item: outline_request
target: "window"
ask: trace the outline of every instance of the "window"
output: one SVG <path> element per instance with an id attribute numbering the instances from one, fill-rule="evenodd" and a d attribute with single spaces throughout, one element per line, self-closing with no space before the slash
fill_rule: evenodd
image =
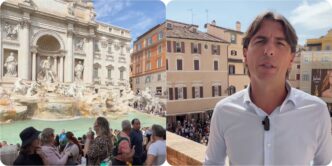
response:
<path id="1" fill-rule="evenodd" d="M 162 45 L 159 45 L 158 48 L 158 55 L 160 55 L 162 51 Z"/>
<path id="2" fill-rule="evenodd" d="M 176 42 L 176 52 L 182 52 L 181 46 L 180 42 Z"/>
<path id="3" fill-rule="evenodd" d="M 231 34 L 231 41 L 230 39 L 231 43 L 236 44 L 236 34 Z"/>
<path id="4" fill-rule="evenodd" d="M 182 59 L 177 59 L 177 70 L 182 70 Z"/>
<path id="5" fill-rule="evenodd" d="M 236 91 L 236 90 L 235 86 L 230 86 L 229 89 L 229 95 L 231 95 L 235 93 Z"/>
<path id="6" fill-rule="evenodd" d="M 169 88 L 168 93 L 169 100 L 173 100 L 173 88 Z"/>
<path id="7" fill-rule="evenodd" d="M 157 79 L 159 81 L 161 81 L 161 74 L 158 74 Z"/>
<path id="8" fill-rule="evenodd" d="M 178 89 L 177 96 L 178 96 L 177 99 L 183 99 L 183 88 L 182 87 L 180 88 L 176 88 Z"/>
<path id="9" fill-rule="evenodd" d="M 157 63 L 157 68 L 163 67 L 162 66 L 162 58 L 158 58 Z"/>
<path id="10" fill-rule="evenodd" d="M 300 65 L 297 65 L 297 69 L 300 69 Z"/>
<path id="11" fill-rule="evenodd" d="M 145 83 L 150 83 L 151 81 L 151 76 L 146 76 L 145 81 Z"/>
<path id="12" fill-rule="evenodd" d="M 221 96 L 221 85 L 216 85 L 212 86 L 212 97 L 219 96 Z"/>
<path id="13" fill-rule="evenodd" d="M 185 87 L 178 87 L 180 88 L 175 88 L 175 100 L 180 99 L 187 99 L 187 88 Z"/>
<path id="14" fill-rule="evenodd" d="M 120 80 L 121 80 L 125 79 L 123 78 L 124 76 L 124 71 L 122 70 L 120 70 Z"/>
<path id="15" fill-rule="evenodd" d="M 140 84 L 140 77 L 137 77 L 136 80 L 136 84 Z"/>
<path id="16" fill-rule="evenodd" d="M 158 34 L 158 40 L 161 40 L 163 37 L 163 31 L 160 31 Z"/>
<path id="17" fill-rule="evenodd" d="M 162 93 L 162 87 L 156 87 L 156 95 L 161 95 Z"/>
<path id="18" fill-rule="evenodd" d="M 229 65 L 229 74 L 235 74 L 235 66 L 233 65 Z"/>
<path id="19" fill-rule="evenodd" d="M 212 45 L 211 48 L 211 54 L 214 55 L 220 55 L 220 46 L 218 45 Z"/>
<path id="20" fill-rule="evenodd" d="M 296 74 L 296 80 L 300 80 L 300 74 Z"/>
<path id="21" fill-rule="evenodd" d="M 112 45 L 110 43 L 108 46 L 108 53 L 111 54 L 112 52 Z"/>
<path id="22" fill-rule="evenodd" d="M 199 70 L 199 60 L 194 60 L 194 70 Z"/>
<path id="23" fill-rule="evenodd" d="M 94 79 L 98 79 L 99 78 L 98 73 L 98 68 L 99 67 L 95 66 L 93 68 L 93 77 Z"/>
<path id="24" fill-rule="evenodd" d="M 215 60 L 214 63 L 214 70 L 217 71 L 218 69 L 218 61 Z"/>
<path id="25" fill-rule="evenodd" d="M 192 98 L 203 98 L 203 86 L 193 86 L 192 89 Z"/>
<path id="26" fill-rule="evenodd" d="M 166 70 L 168 70 L 168 59 L 166 59 Z"/>
<path id="27" fill-rule="evenodd" d="M 111 79 L 111 77 L 112 69 L 110 68 L 107 69 L 108 73 L 107 78 L 110 79 Z"/>
<path id="28" fill-rule="evenodd" d="M 167 23 L 167 29 L 172 29 L 172 24 L 171 23 Z"/>
<path id="29" fill-rule="evenodd" d="M 149 37 L 148 40 L 148 45 L 151 45 L 152 43 L 152 37 Z"/>
<path id="30" fill-rule="evenodd" d="M 237 51 L 233 50 L 231 50 L 231 54 L 232 56 L 236 56 L 237 55 Z"/>
<path id="31" fill-rule="evenodd" d="M 146 54 L 147 56 L 148 61 L 151 57 L 151 51 L 149 50 L 147 50 Z"/>
<path id="32" fill-rule="evenodd" d="M 302 76 L 302 80 L 305 81 L 309 81 L 309 75 L 307 74 L 303 74 Z"/>
<path id="33" fill-rule="evenodd" d="M 191 53 L 194 54 L 201 54 L 201 44 L 199 43 L 191 43 Z"/>
<path id="34" fill-rule="evenodd" d="M 146 65 L 146 71 L 150 70 L 151 68 L 151 63 L 149 61 Z"/>
<path id="35" fill-rule="evenodd" d="M 140 42 L 137 46 L 138 50 L 141 50 L 142 48 L 142 44 Z"/>

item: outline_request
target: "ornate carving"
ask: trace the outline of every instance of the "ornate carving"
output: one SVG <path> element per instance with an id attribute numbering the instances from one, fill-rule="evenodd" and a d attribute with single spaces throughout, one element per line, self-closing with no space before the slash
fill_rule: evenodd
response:
<path id="1" fill-rule="evenodd" d="M 75 6 L 74 2 L 69 2 L 68 7 L 68 13 L 70 16 L 74 16 L 74 4 Z"/>
<path id="2" fill-rule="evenodd" d="M 84 45 L 84 44 L 86 40 L 85 38 L 77 38 L 76 41 L 75 46 L 75 50 L 78 51 L 83 51 Z"/>
<path id="3" fill-rule="evenodd" d="M 7 23 L 5 23 L 4 27 L 5 37 L 8 39 L 12 40 L 16 40 L 18 37 L 18 26 L 16 25 L 11 24 Z"/>
<path id="4" fill-rule="evenodd" d="M 22 28 L 29 27 L 31 23 L 32 22 L 28 19 L 22 19 L 20 22 L 21 29 Z"/>
<path id="5" fill-rule="evenodd" d="M 106 48 L 107 46 L 107 41 L 103 40 L 102 39 L 101 44 L 102 48 Z"/>

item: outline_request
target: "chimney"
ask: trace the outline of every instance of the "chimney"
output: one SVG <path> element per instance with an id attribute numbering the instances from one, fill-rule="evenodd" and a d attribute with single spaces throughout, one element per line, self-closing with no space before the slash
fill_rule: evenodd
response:
<path id="1" fill-rule="evenodd" d="M 216 26 L 216 21 L 214 19 L 211 24 L 215 26 Z"/>
<path id="2" fill-rule="evenodd" d="M 236 29 L 237 31 L 241 31 L 241 25 L 240 21 L 237 21 L 236 24 Z"/>

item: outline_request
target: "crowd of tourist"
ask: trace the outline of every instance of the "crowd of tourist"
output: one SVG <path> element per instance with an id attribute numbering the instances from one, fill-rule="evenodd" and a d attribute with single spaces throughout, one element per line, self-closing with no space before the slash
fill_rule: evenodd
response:
<path id="1" fill-rule="evenodd" d="M 121 122 L 122 130 L 112 130 L 107 119 L 103 117 L 98 117 L 93 124 L 93 131 L 90 127 L 86 134 L 85 134 L 80 137 L 76 137 L 73 132 L 63 130 L 58 134 L 51 128 L 46 128 L 41 131 L 39 131 L 33 127 L 26 127 L 19 135 L 22 141 L 20 145 L 15 145 L 17 154 L 15 159 L 8 159 L 3 160 L 3 156 L 1 154 L 1 161 L 7 165 L 104 165 L 159 165 L 163 164 L 166 158 L 166 131 L 162 126 L 155 124 L 150 127 L 141 128 L 140 120 L 136 118 L 131 121 L 125 120 Z M 4 140 L 0 145 L 0 150 L 9 145 Z"/>
<path id="2" fill-rule="evenodd" d="M 173 123 L 167 123 L 167 130 L 176 134 L 182 136 L 199 143 L 206 145 L 208 144 L 209 131 L 210 123 L 210 118 L 207 118 L 205 121 L 196 119 L 187 120 L 185 119 L 181 121 L 179 120 Z"/>

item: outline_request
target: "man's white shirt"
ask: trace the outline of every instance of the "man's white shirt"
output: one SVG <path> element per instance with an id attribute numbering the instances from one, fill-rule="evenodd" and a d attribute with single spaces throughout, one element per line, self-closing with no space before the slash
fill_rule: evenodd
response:
<path id="1" fill-rule="evenodd" d="M 209 141 L 205 159 L 204 165 L 224 165 L 226 156 L 228 156 L 230 165 L 309 165 L 313 161 L 315 165 L 324 165 L 329 164 L 332 159 L 332 148 L 331 119 L 325 102 L 316 97 L 291 87 L 286 83 L 288 94 L 282 105 L 276 108 L 269 116 L 261 109 L 256 106 L 250 99 L 250 86 L 243 90 L 218 102 L 214 110 L 211 122 Z M 267 115 L 269 117 L 270 125 L 270 129 L 265 132 L 262 122 Z"/>

